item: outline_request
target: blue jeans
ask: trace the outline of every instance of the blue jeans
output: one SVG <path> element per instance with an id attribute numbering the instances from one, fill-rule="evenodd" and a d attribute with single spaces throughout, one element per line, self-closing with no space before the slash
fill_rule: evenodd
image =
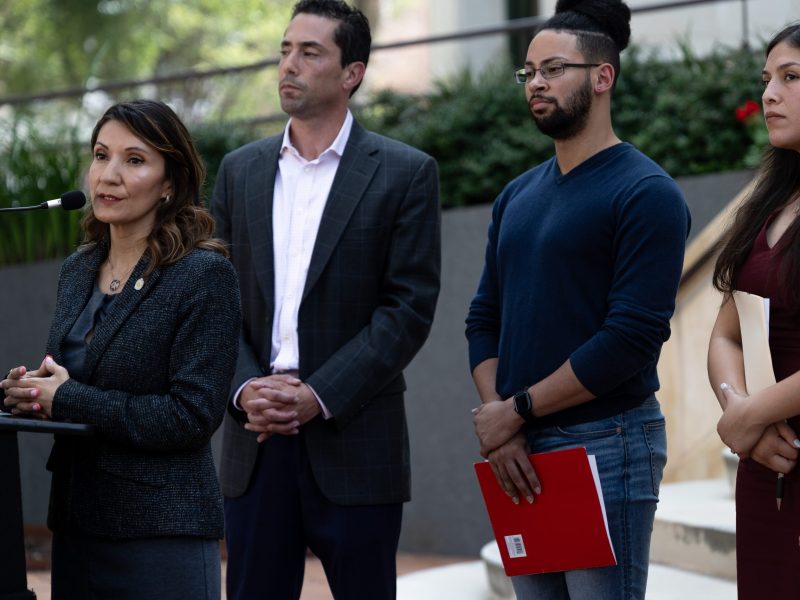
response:
<path id="1" fill-rule="evenodd" d="M 611 537 L 617 561 L 617 566 L 513 577 L 512 582 L 518 600 L 644 600 L 649 562 L 649 548 L 660 483 L 666 460 L 666 440 L 665 421 L 655 396 L 650 396 L 639 406 L 612 417 L 582 424 L 547 428 L 527 435 L 531 451 L 535 453 L 567 448 L 585 446 L 588 453 L 596 456 Z"/>

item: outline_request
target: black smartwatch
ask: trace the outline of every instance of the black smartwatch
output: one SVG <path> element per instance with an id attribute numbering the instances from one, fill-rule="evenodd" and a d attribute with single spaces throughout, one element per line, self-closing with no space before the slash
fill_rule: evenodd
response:
<path id="1" fill-rule="evenodd" d="M 513 399 L 515 412 L 521 416 L 528 424 L 535 422 L 536 418 L 533 413 L 533 400 L 527 388 L 524 389 L 514 394 Z"/>

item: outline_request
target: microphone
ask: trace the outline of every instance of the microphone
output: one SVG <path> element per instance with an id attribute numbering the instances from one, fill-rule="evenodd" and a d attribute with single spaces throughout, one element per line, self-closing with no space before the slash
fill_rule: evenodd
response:
<path id="1" fill-rule="evenodd" d="M 81 191 L 77 190 L 64 193 L 60 198 L 49 200 L 37 205 L 16 207 L 0 208 L 0 212 L 21 211 L 56 208 L 59 207 L 65 210 L 73 210 L 78 209 L 84 206 L 86 202 L 86 195 Z"/>

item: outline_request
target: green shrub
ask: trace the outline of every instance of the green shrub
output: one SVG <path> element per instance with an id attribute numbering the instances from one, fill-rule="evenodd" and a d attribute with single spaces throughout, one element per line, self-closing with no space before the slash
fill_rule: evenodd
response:
<path id="1" fill-rule="evenodd" d="M 438 84 L 430 94 L 416 97 L 383 91 L 358 114 L 368 127 L 411 144 L 434 156 L 440 165 L 442 206 L 450 207 L 490 202 L 511 179 L 553 155 L 552 141 L 537 130 L 528 111 L 523 88 L 514 82 L 511 66 L 490 68 L 476 79 L 467 72 Z M 748 99 L 761 99 L 760 72 L 763 60 L 760 56 L 741 50 L 721 50 L 701 59 L 683 45 L 680 60 L 667 62 L 632 48 L 625 55 L 613 103 L 613 117 L 616 131 L 621 139 L 631 142 L 675 176 L 743 168 L 751 139 L 746 128 L 735 119 L 735 108 Z"/>
<path id="2" fill-rule="evenodd" d="M 83 176 L 91 158 L 87 139 L 83 139 L 77 128 L 64 128 L 46 133 L 36 130 L 31 119 L 27 115 L 5 126 L 6 144 L 0 156 L 0 207 L 32 205 L 57 197 L 70 189 L 83 189 Z M 80 219 L 83 211 L 40 210 L 20 213 L 0 213 L 0 266 L 63 256 L 74 251 L 80 240 Z M 204 202 L 210 198 L 220 161 L 227 152 L 264 134 L 264 127 L 213 124 L 208 126 L 194 128 L 193 135 L 208 172 L 208 177 L 203 190 Z"/>
<path id="3" fill-rule="evenodd" d="M 759 101 L 763 90 L 761 83 L 762 56 L 741 49 L 719 51 L 700 59 L 686 46 L 681 46 L 681 60 L 665 63 L 652 56 L 644 56 L 635 47 L 627 54 L 614 98 L 614 121 L 618 135 L 641 149 L 674 176 L 738 169 L 745 166 L 745 156 L 752 141 L 745 126 L 736 119 L 735 108 L 750 98 Z"/>
<path id="4" fill-rule="evenodd" d="M 364 108 L 359 111 L 359 117 L 367 127 L 411 144 L 434 156 L 438 161 L 440 170 L 442 205 L 446 207 L 491 202 L 504 184 L 527 168 L 541 162 L 551 151 L 551 141 L 538 133 L 532 125 L 522 87 L 514 83 L 511 68 L 494 66 L 476 78 L 465 71 L 450 79 L 438 82 L 431 93 L 422 97 L 414 97 L 389 91 L 381 92 Z"/>
<path id="5" fill-rule="evenodd" d="M 222 160 L 227 153 L 245 144 L 275 132 L 277 128 L 266 125 L 256 125 L 213 123 L 207 125 L 192 127 L 192 136 L 199 153 L 202 157 L 207 171 L 207 175 L 203 190 L 203 200 L 207 206 L 212 194 L 219 166 Z"/>
<path id="6" fill-rule="evenodd" d="M 632 48 L 623 57 L 622 73 L 612 102 L 616 133 L 648 154 L 674 176 L 736 169 L 750 166 L 744 158 L 757 156 L 763 131 L 755 133 L 736 119 L 735 109 L 749 99 L 760 101 L 762 56 L 742 50 L 719 50 L 701 60 L 684 44 L 679 60 L 665 61 Z M 537 131 L 529 113 L 522 86 L 515 84 L 510 66 L 499 65 L 476 77 L 464 72 L 437 83 L 427 95 L 409 95 L 386 90 L 373 95 L 368 105 L 355 111 L 366 127 L 415 146 L 437 158 L 440 169 L 442 204 L 444 208 L 491 202 L 508 181 L 554 154 L 551 140 Z M 75 128 L 44 132 L 36 131 L 28 117 L 5 126 L 6 140 L 0 156 L 0 206 L 36 203 L 81 186 L 81 172 L 89 159 L 85 138 L 80 140 Z M 0 265 L 61 256 L 73 250 L 78 242 L 79 211 L 44 211 L 26 214 L 4 214 L 0 220 Z M 257 125 L 224 123 L 190 127 L 209 173 L 204 198 L 209 198 L 219 164 L 224 154 L 247 142 L 280 130 L 284 123 Z"/>
<path id="7" fill-rule="evenodd" d="M 35 205 L 49 199 L 57 198 L 66 191 L 81 188 L 82 174 L 82 160 L 85 155 L 85 142 L 77 142 L 75 129 L 64 129 L 53 132 L 38 131 L 33 125 L 33 121 L 25 117 L 6 124 L 5 132 L 9 140 L 0 157 L 0 207 Z M 75 248 L 79 238 L 79 222 L 82 211 L 38 210 L 18 213 L 0 213 L 0 265 L 32 261 L 66 255 Z"/>

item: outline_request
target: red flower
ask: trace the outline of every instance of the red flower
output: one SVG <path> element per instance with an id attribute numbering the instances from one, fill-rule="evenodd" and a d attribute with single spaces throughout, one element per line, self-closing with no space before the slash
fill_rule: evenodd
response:
<path id="1" fill-rule="evenodd" d="M 747 100 L 743 105 L 736 108 L 735 112 L 736 118 L 739 122 L 743 122 L 747 120 L 751 115 L 760 113 L 760 105 L 756 102 L 752 100 Z"/>

